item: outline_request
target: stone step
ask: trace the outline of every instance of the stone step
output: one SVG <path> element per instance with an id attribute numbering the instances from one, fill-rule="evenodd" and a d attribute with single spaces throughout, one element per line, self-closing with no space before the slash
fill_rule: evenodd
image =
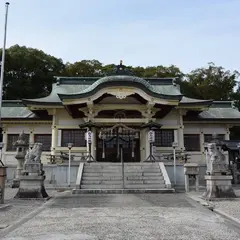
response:
<path id="1" fill-rule="evenodd" d="M 155 181 L 151 180 L 129 180 L 131 181 L 127 180 L 126 181 L 125 180 L 126 184 L 163 184 L 164 186 L 165 182 L 164 180 L 153 180 Z"/>
<path id="2" fill-rule="evenodd" d="M 126 189 L 157 189 L 161 188 L 162 189 L 166 188 L 165 184 L 130 184 L 126 183 L 125 186 Z"/>
<path id="3" fill-rule="evenodd" d="M 122 180 L 109 180 L 111 181 L 107 180 L 84 180 L 80 183 L 83 185 L 93 185 L 97 184 L 102 185 L 109 185 L 109 184 L 113 185 L 117 185 L 122 184 Z"/>
<path id="4" fill-rule="evenodd" d="M 93 169 L 84 169 L 84 173 L 95 173 L 93 172 L 102 173 L 117 173 L 123 171 L 120 169 L 110 169 L 112 170 L 108 169 L 103 169 L 99 170 Z"/>
<path id="5" fill-rule="evenodd" d="M 102 173 L 96 172 L 86 173 L 84 171 L 82 177 L 122 177 L 122 173 L 121 172 L 117 173 Z"/>
<path id="6" fill-rule="evenodd" d="M 122 169 L 110 170 L 104 169 L 100 170 L 88 169 L 89 170 L 84 169 L 83 173 L 111 173 L 122 173 Z M 156 170 L 141 170 L 137 171 L 129 170 L 125 169 L 124 172 L 124 173 L 129 174 L 141 174 L 139 175 L 146 173 L 157 174 L 161 174 L 161 172 Z"/>
<path id="7" fill-rule="evenodd" d="M 160 170 L 158 169 L 141 169 L 137 170 L 131 169 L 124 169 L 124 172 L 131 173 L 144 173 L 142 172 L 151 173 L 160 173 Z"/>
<path id="8" fill-rule="evenodd" d="M 155 171 L 160 171 L 160 168 L 158 167 L 134 167 L 124 166 L 124 169 L 128 170 L 137 171 L 145 170 L 148 171 L 148 170 Z M 117 167 L 117 166 L 115 167 L 84 167 L 84 170 L 90 170 L 94 169 L 96 171 L 107 170 L 111 170 L 122 169 L 122 167 Z"/>
<path id="9" fill-rule="evenodd" d="M 125 173 L 124 176 L 125 178 L 132 179 L 136 179 L 143 178 L 143 177 L 147 178 L 151 177 L 151 179 L 158 179 L 162 177 L 162 174 L 150 173 L 146 173 L 138 174 L 140 173 L 131 174 Z M 122 177 L 122 173 L 90 173 L 83 173 L 82 178 L 89 177 L 107 178 L 120 178 Z"/>
<path id="10" fill-rule="evenodd" d="M 72 190 L 72 194 L 123 194 L 134 193 L 132 194 L 141 193 L 175 193 L 175 190 L 171 188 L 171 189 L 164 188 L 152 189 L 102 189 L 98 188 L 100 189 L 74 189 Z"/>
<path id="11" fill-rule="evenodd" d="M 106 185 L 101 184 L 97 184 L 85 185 L 81 185 L 81 189 L 121 189 L 122 187 L 122 183 L 120 184 L 113 184 L 115 185 L 111 184 L 108 185 L 104 184 Z"/>
<path id="12" fill-rule="evenodd" d="M 153 180 L 151 181 L 158 180 L 162 180 L 164 179 L 162 175 L 160 176 L 129 176 L 125 177 L 125 179 L 130 180 Z"/>
<path id="13" fill-rule="evenodd" d="M 84 169 L 119 169 L 123 167 L 120 166 L 84 166 Z"/>
<path id="14" fill-rule="evenodd" d="M 140 172 L 127 172 L 126 171 L 125 176 L 130 177 L 130 176 L 134 177 L 143 176 L 154 176 L 159 177 L 157 176 L 162 176 L 162 173 L 159 172 L 155 173 L 150 172 L 146 172 L 140 173 L 142 172 L 138 173 Z"/>
<path id="15" fill-rule="evenodd" d="M 101 176 L 89 176 L 87 175 L 82 177 L 82 181 L 85 180 L 110 180 L 108 181 L 115 180 L 122 180 L 122 176 L 103 176 L 105 177 Z M 163 176 L 125 176 L 125 179 L 130 181 L 131 180 L 149 180 L 153 181 L 164 180 Z"/>
<path id="16" fill-rule="evenodd" d="M 92 163 L 86 163 L 85 162 L 84 167 L 92 166 L 90 167 L 109 167 L 120 166 L 123 164 L 121 163 L 98 163 L 94 162 Z M 127 166 L 150 166 L 159 167 L 159 164 L 157 163 L 133 163 L 125 162 L 124 165 Z"/>
<path id="17" fill-rule="evenodd" d="M 122 176 L 118 177 L 109 177 L 105 176 L 107 177 L 92 176 L 83 176 L 82 179 L 82 181 L 93 180 L 93 181 L 96 180 L 107 181 L 111 181 L 122 180 Z"/>
<path id="18" fill-rule="evenodd" d="M 92 180 L 94 179 L 87 180 L 83 179 L 81 183 L 82 184 L 84 185 L 89 184 L 111 184 L 115 185 L 116 184 L 120 184 L 122 183 L 122 179 L 116 180 L 106 180 L 98 179 Z M 159 180 L 150 180 L 146 179 L 142 180 L 129 180 L 125 179 L 125 182 L 129 184 L 165 184 L 165 181 L 163 179 Z"/>

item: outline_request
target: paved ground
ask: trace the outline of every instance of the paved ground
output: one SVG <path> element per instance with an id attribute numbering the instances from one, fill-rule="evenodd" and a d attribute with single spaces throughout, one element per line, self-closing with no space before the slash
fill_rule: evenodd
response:
<path id="1" fill-rule="evenodd" d="M 28 214 L 32 212 L 33 210 L 42 206 L 45 202 L 45 201 L 30 200 L 26 200 L 14 199 L 14 197 L 19 189 L 6 188 L 4 205 L 0 205 L 0 233 L 1 235 L 1 230 L 7 227 L 12 225 Z M 59 194 L 55 191 L 50 190 L 52 191 L 48 191 L 49 196 L 53 197 Z"/>
<path id="2" fill-rule="evenodd" d="M 206 202 L 206 204 L 210 205 L 214 210 L 215 211 L 230 217 L 240 224 L 240 187 L 234 189 L 235 194 L 236 192 L 237 198 L 231 199 L 227 199 L 225 200 L 223 199 L 215 201 Z M 204 205 L 204 201 L 201 198 L 203 192 L 190 192 L 188 195 L 197 201 L 202 202 Z"/>
<path id="3" fill-rule="evenodd" d="M 31 214 L 26 219 L 12 227 L 8 234 L 1 238 L 1 231 L 0 238 L 5 240 L 42 239 L 66 239 L 70 240 L 77 239 L 95 240 L 98 239 L 106 240 L 110 239 L 117 240 L 119 239 L 140 240 L 162 239 L 169 240 L 177 239 L 182 240 L 186 239 L 197 240 L 240 240 L 240 231 L 222 218 L 199 204 L 186 197 L 186 194 L 129 194 L 123 195 L 119 194 L 109 195 L 100 195 L 59 196 L 40 207 L 41 211 L 36 211 Z"/>

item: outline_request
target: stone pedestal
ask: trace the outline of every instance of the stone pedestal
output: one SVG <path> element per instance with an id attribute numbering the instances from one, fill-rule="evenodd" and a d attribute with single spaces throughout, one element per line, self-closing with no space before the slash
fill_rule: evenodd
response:
<path id="1" fill-rule="evenodd" d="M 46 198 L 48 197 L 48 193 L 47 195 L 44 185 L 45 176 L 27 175 L 23 175 L 25 176 L 20 176 L 20 184 L 19 189 L 15 197 L 16 198 L 38 198 L 36 199 Z"/>
<path id="2" fill-rule="evenodd" d="M 222 198 L 235 198 L 236 196 L 233 190 L 231 180 L 232 180 L 232 176 L 228 175 L 213 175 L 215 176 L 210 175 L 206 175 L 205 177 L 207 189 L 203 195 L 203 199 L 204 198 L 208 200 L 212 200 Z"/>
<path id="3" fill-rule="evenodd" d="M 17 160 L 18 161 L 15 177 L 13 180 L 12 184 L 12 188 L 18 188 L 20 183 L 20 176 L 22 175 L 23 167 L 25 159 L 23 158 L 26 156 L 21 157 L 20 155 L 19 157 L 15 157 Z"/>
<path id="4" fill-rule="evenodd" d="M 196 163 L 187 163 L 185 164 L 184 165 L 185 182 L 185 191 L 188 192 L 189 192 L 189 180 L 190 176 L 194 176 L 195 178 L 195 189 L 197 193 L 199 190 L 199 165 Z"/>
<path id="5" fill-rule="evenodd" d="M 4 202 L 4 197 L 5 187 L 6 175 L 6 171 L 7 167 L 3 166 L 0 166 L 0 204 L 3 204 Z"/>
<path id="6" fill-rule="evenodd" d="M 16 198 L 28 198 L 41 199 L 49 197 L 45 190 L 44 183 L 45 177 L 43 169 L 43 166 L 40 160 L 40 150 L 38 153 L 38 148 L 40 149 L 41 145 L 37 143 L 35 143 L 33 150 L 26 155 L 26 161 L 24 165 L 24 169 L 19 177 L 20 182 L 19 189 L 15 197 Z M 36 159 L 38 161 L 33 161 L 32 159 Z"/>

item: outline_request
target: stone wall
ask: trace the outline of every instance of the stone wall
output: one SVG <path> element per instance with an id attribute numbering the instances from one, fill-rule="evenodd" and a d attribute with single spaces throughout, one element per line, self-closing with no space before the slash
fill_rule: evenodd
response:
<path id="1" fill-rule="evenodd" d="M 46 178 L 44 182 L 45 186 L 46 187 L 66 187 L 68 183 L 68 164 L 63 164 L 59 165 L 53 164 L 47 164 L 43 166 L 43 171 L 44 169 Z M 73 163 L 71 166 L 71 185 L 75 187 L 79 163 Z M 16 166 L 8 166 L 7 171 L 7 184 L 10 184 L 13 179 L 15 175 Z"/>

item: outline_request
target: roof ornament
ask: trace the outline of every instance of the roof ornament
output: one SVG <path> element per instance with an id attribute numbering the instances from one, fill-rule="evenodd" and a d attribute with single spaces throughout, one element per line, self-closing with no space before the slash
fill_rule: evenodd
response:
<path id="1" fill-rule="evenodd" d="M 129 68 L 124 65 L 123 66 L 123 62 L 124 61 L 120 60 L 120 64 L 118 65 L 114 65 L 113 70 L 106 74 L 107 76 L 122 75 L 132 76 L 134 75 L 132 71 L 129 69 L 131 68 Z"/>

